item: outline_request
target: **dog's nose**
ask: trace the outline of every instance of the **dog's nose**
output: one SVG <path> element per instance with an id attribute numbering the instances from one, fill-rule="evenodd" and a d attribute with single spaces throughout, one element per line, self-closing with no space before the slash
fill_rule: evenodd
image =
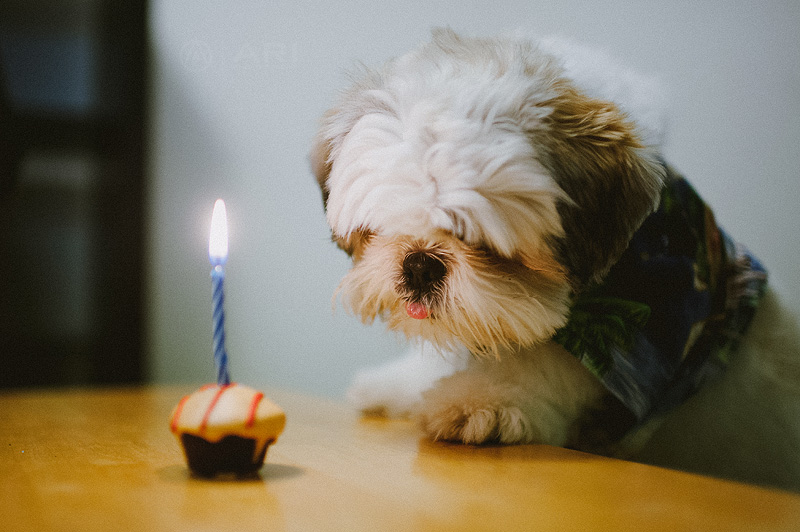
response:
<path id="1" fill-rule="evenodd" d="M 405 281 L 408 287 L 417 292 L 425 292 L 429 291 L 437 285 L 446 275 L 447 269 L 444 263 L 437 257 L 425 251 L 416 251 L 408 254 L 404 259 L 402 264 Z"/>

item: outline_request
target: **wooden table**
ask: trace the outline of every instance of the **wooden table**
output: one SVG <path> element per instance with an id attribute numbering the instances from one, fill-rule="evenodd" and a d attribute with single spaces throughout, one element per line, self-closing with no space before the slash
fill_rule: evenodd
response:
<path id="1" fill-rule="evenodd" d="M 0 530 L 204 531 L 249 530 L 337 531 L 600 530 L 606 531 L 693 530 L 800 530 L 800 496 L 544 446 L 476 447 L 428 442 L 411 422 L 361 419 L 344 405 L 291 393 L 271 391 L 267 394 L 287 411 L 287 430 L 271 449 L 259 477 L 246 480 L 205 480 L 189 475 L 179 446 L 168 429 L 168 413 L 189 388 L 144 388 L 134 389 L 53 391 L 0 394 Z"/>

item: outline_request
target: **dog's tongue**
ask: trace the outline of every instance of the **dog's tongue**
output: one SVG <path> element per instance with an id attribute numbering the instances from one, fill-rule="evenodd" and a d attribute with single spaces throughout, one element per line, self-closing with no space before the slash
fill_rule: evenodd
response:
<path id="1" fill-rule="evenodd" d="M 423 319 L 427 318 L 429 314 L 427 308 L 423 304 L 415 302 L 409 302 L 406 307 L 407 313 L 411 318 L 418 319 Z"/>

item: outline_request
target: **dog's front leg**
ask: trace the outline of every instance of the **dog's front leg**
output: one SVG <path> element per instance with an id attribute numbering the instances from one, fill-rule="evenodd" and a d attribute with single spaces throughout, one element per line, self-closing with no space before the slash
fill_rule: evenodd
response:
<path id="1" fill-rule="evenodd" d="M 467 368 L 439 380 L 434 387 L 424 393 L 421 414 L 422 426 L 431 438 L 475 444 L 496 442 L 503 443 L 543 443 L 561 446 L 569 444 L 577 435 L 580 422 L 589 410 L 599 404 L 604 393 L 602 385 L 575 359 L 554 342 L 548 342 L 511 354 L 505 354 L 498 359 L 474 358 Z"/>
<path id="2" fill-rule="evenodd" d="M 431 388 L 438 380 L 466 367 L 469 356 L 468 352 L 441 352 L 428 343 L 423 343 L 410 349 L 404 356 L 383 365 L 362 370 L 356 375 L 347 393 L 348 401 L 358 408 L 362 413 L 390 417 L 405 417 L 416 414 L 421 401 L 423 392 Z"/>

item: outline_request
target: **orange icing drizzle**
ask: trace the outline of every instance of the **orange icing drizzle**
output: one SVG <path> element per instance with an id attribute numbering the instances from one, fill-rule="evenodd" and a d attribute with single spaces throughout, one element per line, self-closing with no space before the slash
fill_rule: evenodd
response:
<path id="1" fill-rule="evenodd" d="M 171 431 L 175 432 L 177 431 L 179 419 L 184 405 L 189 398 L 189 395 L 185 395 L 180 401 L 177 406 L 171 422 Z"/>
<path id="2" fill-rule="evenodd" d="M 252 399 L 245 425 L 246 428 L 251 428 L 255 421 L 255 417 L 258 405 L 265 395 L 259 391 Z"/>
<path id="3" fill-rule="evenodd" d="M 212 399 L 206 412 L 202 420 L 199 430 L 200 434 L 204 433 L 206 429 L 210 415 L 225 390 L 236 384 L 232 383 L 230 384 L 221 386 L 216 393 Z"/>

